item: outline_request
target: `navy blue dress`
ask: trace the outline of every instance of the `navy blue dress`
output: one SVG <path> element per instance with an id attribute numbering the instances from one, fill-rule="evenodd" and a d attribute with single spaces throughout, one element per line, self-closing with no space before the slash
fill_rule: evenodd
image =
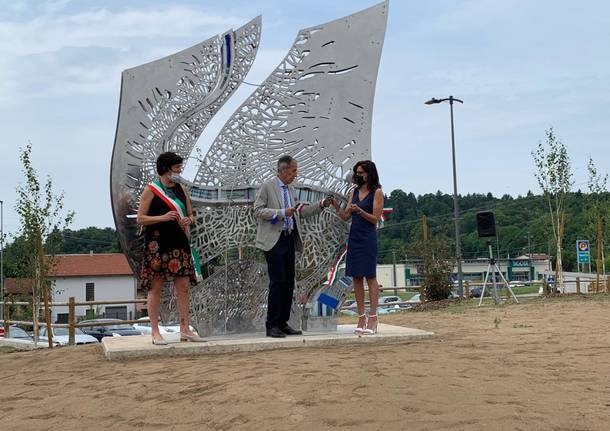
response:
<path id="1" fill-rule="evenodd" d="M 371 278 L 376 277 L 377 247 L 376 224 L 371 223 L 356 213 L 352 213 L 351 226 L 349 235 L 346 262 L 346 275 L 353 277 L 366 277 Z M 375 192 L 370 191 L 364 199 L 360 202 L 358 190 L 354 190 L 351 204 L 356 204 L 366 212 L 372 215 Z"/>

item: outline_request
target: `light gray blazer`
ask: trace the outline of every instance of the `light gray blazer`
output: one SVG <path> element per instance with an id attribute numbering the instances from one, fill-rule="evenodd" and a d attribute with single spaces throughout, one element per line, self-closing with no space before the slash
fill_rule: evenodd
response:
<path id="1" fill-rule="evenodd" d="M 277 176 L 262 184 L 257 194 L 254 204 L 254 213 L 258 223 L 256 242 L 256 247 L 268 252 L 277 242 L 283 228 L 283 220 L 281 208 L 281 192 Z M 300 214 L 296 211 L 293 219 L 297 229 L 295 241 L 295 250 L 302 253 L 303 247 L 300 235 L 301 230 L 300 221 L 301 217 L 308 217 L 320 213 L 322 210 L 320 203 L 313 203 L 304 207 Z M 297 197 L 294 187 L 290 184 L 288 190 L 291 198 L 292 206 L 296 207 L 300 202 Z M 270 222 L 277 213 L 277 221 L 274 225 Z"/>

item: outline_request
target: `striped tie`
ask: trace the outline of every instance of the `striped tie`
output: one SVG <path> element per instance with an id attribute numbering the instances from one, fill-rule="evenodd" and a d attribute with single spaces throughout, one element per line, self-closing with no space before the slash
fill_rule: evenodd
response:
<path id="1" fill-rule="evenodd" d="M 290 208 L 289 207 L 289 202 L 288 189 L 286 185 L 283 185 L 282 187 L 283 205 L 284 209 Z M 288 217 L 285 217 L 283 221 L 284 226 L 284 230 L 290 231 L 292 227 L 292 219 Z"/>

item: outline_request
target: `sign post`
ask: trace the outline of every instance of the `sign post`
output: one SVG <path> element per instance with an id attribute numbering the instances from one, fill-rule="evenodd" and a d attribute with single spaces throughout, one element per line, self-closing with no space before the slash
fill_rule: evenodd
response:
<path id="1" fill-rule="evenodd" d="M 589 273 L 590 271 L 590 245 L 589 240 L 576 240 L 577 256 L 577 261 L 579 266 L 582 264 L 589 264 Z"/>

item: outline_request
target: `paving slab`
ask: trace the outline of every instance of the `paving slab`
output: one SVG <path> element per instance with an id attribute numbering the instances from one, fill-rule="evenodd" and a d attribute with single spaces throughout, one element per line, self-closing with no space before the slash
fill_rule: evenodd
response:
<path id="1" fill-rule="evenodd" d="M 116 337 L 106 337 L 102 339 L 102 349 L 106 358 L 110 360 L 118 360 L 135 358 L 164 357 L 191 355 L 222 354 L 240 352 L 255 352 L 268 350 L 317 347 L 365 343 L 404 343 L 426 338 L 433 337 L 433 332 L 379 323 L 378 333 L 374 335 L 360 336 L 353 333 L 356 325 L 338 325 L 337 331 L 306 332 L 302 335 L 283 338 L 276 338 L 266 337 L 264 333 L 258 333 L 216 336 L 206 338 L 207 342 L 202 343 L 173 341 L 166 346 L 153 345 L 150 335 Z"/>

